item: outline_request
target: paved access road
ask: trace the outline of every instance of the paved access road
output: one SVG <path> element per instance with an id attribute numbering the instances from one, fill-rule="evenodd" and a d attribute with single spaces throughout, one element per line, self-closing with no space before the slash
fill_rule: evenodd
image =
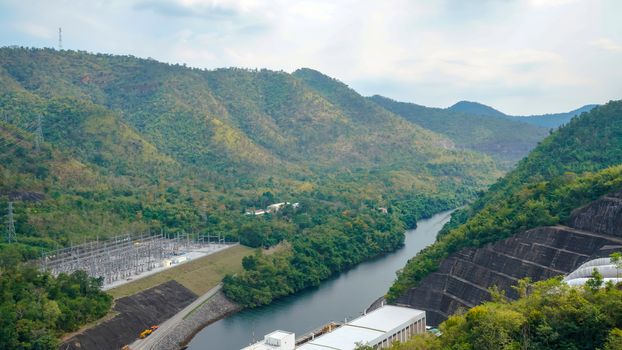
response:
<path id="1" fill-rule="evenodd" d="M 139 339 L 130 345 L 130 350 L 154 350 L 158 348 L 157 346 L 160 340 L 162 339 L 171 331 L 190 313 L 195 309 L 217 293 L 222 287 L 222 282 L 215 287 L 211 289 L 182 310 L 166 321 L 158 326 L 160 327 L 150 335 L 144 339 Z"/>

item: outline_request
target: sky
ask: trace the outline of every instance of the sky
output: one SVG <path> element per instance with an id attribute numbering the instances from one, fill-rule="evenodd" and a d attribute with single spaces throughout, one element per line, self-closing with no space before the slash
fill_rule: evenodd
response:
<path id="1" fill-rule="evenodd" d="M 601 103 L 622 98 L 622 0 L 360 0 L 310 0 L 306 1 L 278 0 L 0 0 L 0 46 L 58 47 L 58 28 L 62 27 L 63 49 L 150 57 L 160 61 L 210 69 L 224 67 L 266 68 L 291 72 L 300 67 L 313 68 L 340 80 L 364 95 L 378 94 L 399 100 L 437 107 L 447 107 L 460 100 L 477 101 L 494 107 L 508 114 L 521 115 L 563 112 L 591 103 Z"/>

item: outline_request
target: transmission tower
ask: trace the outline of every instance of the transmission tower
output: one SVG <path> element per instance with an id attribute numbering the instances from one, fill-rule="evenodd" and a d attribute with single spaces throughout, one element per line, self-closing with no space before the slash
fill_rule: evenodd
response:
<path id="1" fill-rule="evenodd" d="M 201 212 L 201 216 L 204 222 L 206 223 L 207 221 L 207 206 L 205 202 L 202 203 Z"/>
<path id="2" fill-rule="evenodd" d="M 8 202 L 8 211 L 7 232 L 7 239 L 8 243 L 12 243 L 12 242 L 16 241 L 16 233 L 14 225 L 13 210 L 13 202 Z"/>
<path id="3" fill-rule="evenodd" d="M 35 138 L 35 148 L 37 153 L 40 152 L 40 145 L 43 141 L 42 123 L 40 114 L 39 116 L 38 114 L 37 121 L 37 126 Z"/>
<path id="4" fill-rule="evenodd" d="M 64 49 L 62 47 L 62 29 L 60 26 L 58 29 L 58 42 L 59 50 L 60 50 Z"/>

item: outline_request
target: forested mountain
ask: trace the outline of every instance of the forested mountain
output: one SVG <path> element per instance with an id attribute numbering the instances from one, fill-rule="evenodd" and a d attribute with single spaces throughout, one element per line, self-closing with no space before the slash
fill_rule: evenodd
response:
<path id="1" fill-rule="evenodd" d="M 493 117 L 506 117 L 507 115 L 491 107 L 477 102 L 467 101 L 460 101 L 447 108 L 447 110 L 451 111 L 477 115 Z"/>
<path id="2" fill-rule="evenodd" d="M 565 223 L 573 209 L 580 207 L 611 191 L 620 190 L 620 165 L 622 161 L 622 101 L 615 101 L 599 107 L 572 120 L 541 142 L 518 166 L 490 188 L 484 195 L 471 205 L 454 213 L 451 221 L 441 232 L 436 242 L 408 262 L 389 292 L 389 299 L 396 298 L 437 268 L 441 260 L 450 254 L 467 247 L 478 247 L 491 242 L 495 242 L 531 228 Z"/>
<path id="3" fill-rule="evenodd" d="M 478 113 L 473 113 L 471 109 L 459 110 L 454 110 L 460 103 L 448 109 L 432 108 L 411 103 L 399 102 L 378 95 L 368 98 L 373 102 L 415 124 L 447 136 L 460 148 L 469 149 L 488 154 L 506 169 L 510 169 L 517 161 L 521 159 L 543 139 L 548 135 L 548 130 L 540 127 L 525 124 L 502 117 L 492 117 Z"/>
<path id="4" fill-rule="evenodd" d="M 20 193 L 38 192 L 37 201 L 16 201 L 18 234 L 29 237 L 44 245 L 47 238 L 65 240 L 156 227 L 191 230 L 209 226 L 222 231 L 247 208 L 261 206 L 266 200 L 264 194 L 275 200 L 302 198 L 325 200 L 348 207 L 389 205 L 399 195 L 411 198 L 444 198 L 447 203 L 463 202 L 485 187 L 498 173 L 492 161 L 476 153 L 453 149 L 452 142 L 445 137 L 412 124 L 366 100 L 340 83 L 333 81 L 349 96 L 340 100 L 325 95 L 300 75 L 264 70 L 222 69 L 206 71 L 125 56 L 96 55 L 79 52 L 44 49 L 4 48 L 0 50 L 0 109 L 2 116 L 2 194 L 20 197 Z M 41 119 L 43 142 L 39 153 L 34 151 L 38 115 Z M 76 219 L 65 222 L 54 220 L 62 212 Z"/>

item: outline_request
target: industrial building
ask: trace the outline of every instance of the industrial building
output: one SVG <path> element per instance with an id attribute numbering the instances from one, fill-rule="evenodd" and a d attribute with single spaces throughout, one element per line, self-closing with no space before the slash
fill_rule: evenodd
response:
<path id="1" fill-rule="evenodd" d="M 277 345 L 272 345 L 277 343 L 274 339 L 287 336 L 291 338 L 295 334 L 281 331 L 276 331 L 266 336 L 263 341 L 252 345 L 242 350 L 323 350 L 329 349 L 338 350 L 354 350 L 358 344 L 367 345 L 377 349 L 388 348 L 395 341 L 403 342 L 409 339 L 412 335 L 425 333 L 426 329 L 426 320 L 425 311 L 404 307 L 386 305 L 380 308 L 344 324 L 332 331 L 317 337 L 304 336 L 305 342 L 298 342 L 296 347 L 292 347 L 291 342 L 282 342 Z"/>

